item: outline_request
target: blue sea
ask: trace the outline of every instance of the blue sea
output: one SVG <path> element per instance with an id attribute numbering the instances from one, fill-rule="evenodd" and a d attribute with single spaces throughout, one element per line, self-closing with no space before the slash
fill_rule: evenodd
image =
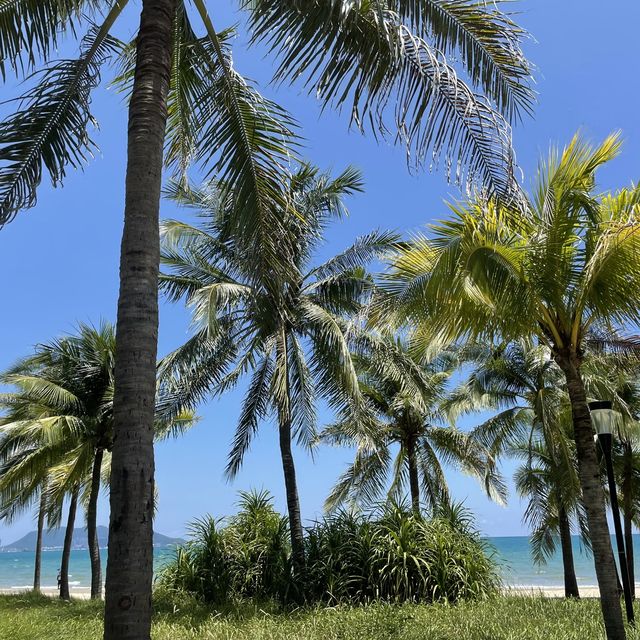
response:
<path id="1" fill-rule="evenodd" d="M 494 549 L 506 586 L 563 587 L 563 576 L 561 558 L 559 552 L 544 566 L 535 566 L 531 557 L 528 537 L 496 537 L 487 539 Z M 0 589 L 28 587 L 32 584 L 34 554 L 30 552 L 0 553 Z M 72 589 L 87 589 L 90 585 L 90 565 L 88 552 L 84 550 L 75 550 L 71 552 L 70 565 L 70 585 Z M 575 566 L 579 586 L 586 587 L 595 586 L 596 582 L 592 558 L 582 549 L 577 537 L 574 541 Z M 55 587 L 61 554 L 60 550 L 47 550 L 42 553 L 42 587 Z M 173 556 L 173 548 L 155 548 L 154 562 L 156 571 Z M 636 576 L 640 576 L 640 535 L 635 535 L 634 540 L 636 567 Z M 104 562 L 106 550 L 102 550 L 102 554 Z"/>

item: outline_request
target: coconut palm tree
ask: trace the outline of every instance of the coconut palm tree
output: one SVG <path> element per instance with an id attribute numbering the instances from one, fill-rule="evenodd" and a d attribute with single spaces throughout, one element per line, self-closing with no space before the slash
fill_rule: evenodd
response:
<path id="1" fill-rule="evenodd" d="M 37 346 L 33 355 L 20 360 L 0 377 L 1 383 L 13 386 L 14 390 L 0 395 L 0 405 L 6 412 L 0 424 L 0 496 L 3 514 L 11 515 L 27 507 L 39 492 L 51 502 L 49 521 L 59 520 L 60 505 L 66 496 L 70 496 L 69 519 L 72 530 L 78 502 L 85 507 L 91 572 L 91 598 L 100 598 L 102 589 L 101 564 L 97 533 L 97 503 L 103 477 L 108 477 L 113 439 L 113 389 L 116 342 L 114 326 L 104 323 L 97 328 L 81 324 L 75 334 Z M 168 425 L 159 414 L 156 420 L 157 435 L 165 435 L 170 427 L 185 427 L 189 419 L 185 413 Z M 69 561 L 63 557 L 62 585 L 64 594 L 68 589 L 64 567 Z"/>
<path id="2" fill-rule="evenodd" d="M 3 456 L 19 456 L 22 461 L 0 479 L 0 485 L 15 482 L 16 474 L 29 473 L 39 464 L 41 473 L 46 475 L 51 465 L 60 462 L 51 457 L 51 447 L 75 461 L 73 477 L 65 480 L 64 484 L 86 487 L 88 546 L 91 564 L 91 598 L 100 598 L 102 589 L 101 566 L 96 524 L 98 495 L 100 490 L 104 456 L 112 449 L 112 426 L 113 377 L 115 346 L 115 331 L 111 325 L 104 324 L 98 328 L 80 325 L 78 334 L 38 346 L 34 355 L 23 359 L 2 375 L 2 382 L 13 386 L 18 390 L 3 395 L 0 402 L 10 412 L 0 429 L 4 436 Z M 30 455 L 25 458 L 24 443 L 31 447 Z"/>
<path id="3" fill-rule="evenodd" d="M 34 552 L 34 567 L 33 590 L 39 593 L 41 586 L 41 576 L 42 542 L 48 508 L 47 491 L 47 480 L 45 479 L 33 494 L 28 501 L 20 502 L 6 499 L 4 492 L 0 489 L 0 521 L 3 521 L 10 525 L 18 515 L 21 515 L 23 511 L 31 508 L 32 504 L 37 504 L 36 531 L 36 542 Z M 6 462 L 0 466 L 0 478 L 7 471 Z"/>
<path id="4" fill-rule="evenodd" d="M 566 597 L 579 597 L 571 540 L 571 521 L 583 522 L 580 506 L 580 490 L 576 460 L 565 408 L 568 402 L 563 386 L 562 373 L 554 361 L 548 348 L 523 339 L 497 348 L 472 344 L 462 350 L 463 358 L 473 364 L 474 368 L 467 380 L 453 391 L 445 404 L 449 415 L 488 410 L 498 412 L 473 429 L 472 436 L 488 449 L 492 458 L 496 460 L 503 456 L 517 457 L 524 461 L 515 473 L 516 489 L 521 496 L 529 500 L 523 519 L 532 529 L 532 552 L 535 563 L 544 563 L 556 550 L 556 537 L 560 538 Z"/>
<path id="5" fill-rule="evenodd" d="M 317 394 L 339 406 L 343 398 L 350 397 L 357 411 L 363 404 L 348 347 L 349 316 L 358 313 L 373 284 L 361 267 L 391 245 L 393 234 L 374 232 L 318 267 L 309 266 L 327 225 L 345 212 L 342 197 L 362 189 L 359 173 L 349 168 L 334 179 L 305 164 L 287 180 L 286 191 L 290 207 L 272 213 L 272 235 L 277 239 L 278 255 L 272 256 L 270 240 L 268 247 L 237 231 L 224 187 L 214 185 L 202 190 L 175 190 L 173 195 L 181 202 L 199 210 L 202 221 L 197 227 L 170 220 L 162 224 L 163 253 L 161 258 L 168 271 L 160 279 L 160 287 L 172 301 L 184 299 L 191 308 L 198 331 L 187 343 L 164 359 L 160 366 L 163 395 L 178 407 L 194 408 L 203 398 L 223 392 L 247 374 L 251 374 L 248 391 L 242 407 L 226 471 L 231 478 L 238 472 L 260 422 L 274 412 L 277 421 L 291 535 L 293 560 L 298 571 L 304 566 L 303 534 L 291 439 L 308 446 L 315 436 L 316 415 L 315 400 Z"/>
<path id="6" fill-rule="evenodd" d="M 140 25 L 130 59 L 135 61 L 129 106 L 126 185 L 117 328 L 118 340 L 114 410 L 115 443 L 112 472 L 110 546 L 107 573 L 106 640 L 119 639 L 124 632 L 148 638 L 151 620 L 150 595 L 152 575 L 153 432 L 157 338 L 157 282 L 159 251 L 157 237 L 163 157 L 183 170 L 193 157 L 203 159 L 210 169 L 223 177 L 237 196 L 236 213 L 244 228 L 252 228 L 244 216 L 262 213 L 278 202 L 278 161 L 287 158 L 293 136 L 287 114 L 259 98 L 233 69 L 221 35 L 215 31 L 204 0 L 193 1 L 207 36 L 196 38 L 182 0 L 141 0 Z M 240 6 L 248 10 L 255 40 L 267 40 L 273 50 L 281 52 L 279 78 L 294 79 L 306 74 L 306 84 L 326 104 L 350 103 L 354 122 L 372 121 L 375 134 L 385 131 L 384 116 L 391 108 L 397 135 L 420 160 L 429 151 L 455 159 L 456 179 L 466 162 L 471 180 L 480 177 L 492 192 L 512 197 L 514 186 L 509 121 L 531 108 L 530 68 L 519 47 L 523 32 L 509 17 L 490 4 L 428 0 L 384 4 L 319 0 L 301 6 L 297 0 L 240 0 Z M 92 90 L 99 84 L 101 71 L 119 45 L 110 33 L 129 0 L 13 0 L 0 6 L 0 71 L 22 73 L 41 67 L 40 81 L 19 100 L 17 112 L 0 126 L 0 225 L 34 202 L 45 168 L 54 184 L 61 184 L 68 168 L 83 165 L 94 147 L 88 132 Z M 78 59 L 51 61 L 61 37 L 78 33 L 88 24 Z M 460 77 L 444 56 L 458 58 L 470 87 Z"/>
<path id="7" fill-rule="evenodd" d="M 537 437 L 521 443 L 510 449 L 510 455 L 524 461 L 514 474 L 516 490 L 521 497 L 528 500 L 523 520 L 532 528 L 531 542 L 534 561 L 542 565 L 556 550 L 556 536 L 559 536 L 563 565 L 565 598 L 579 598 L 579 591 L 576 577 L 571 536 L 571 521 L 580 518 L 579 488 L 577 478 L 577 465 L 574 455 L 566 460 L 565 453 L 573 453 L 573 448 L 567 443 L 567 434 L 554 432 L 555 439 Z"/>
<path id="8" fill-rule="evenodd" d="M 623 519 L 626 555 L 632 595 L 635 598 L 633 527 L 640 525 L 640 384 L 638 376 L 638 359 L 637 346 L 625 339 L 621 353 L 608 354 L 591 348 L 589 355 L 585 360 L 583 376 L 588 395 L 593 398 L 610 400 L 618 415 L 617 431 L 613 440 L 612 455 L 615 477 L 619 492 L 619 502 L 623 515 Z"/>
<path id="9" fill-rule="evenodd" d="M 608 639 L 618 639 L 626 637 L 617 590 L 615 566 L 605 513 L 605 504 L 582 372 L 586 334 L 589 329 L 613 332 L 626 322 L 636 324 L 640 318 L 640 224 L 638 220 L 640 189 L 635 187 L 599 197 L 595 193 L 595 170 L 618 154 L 621 140 L 614 134 L 595 148 L 576 136 L 560 155 L 553 151 L 547 163 L 540 167 L 537 185 L 524 210 L 481 199 L 452 209 L 453 219 L 434 226 L 432 238 L 418 238 L 395 258 L 392 288 L 407 317 L 418 324 L 415 340 L 432 342 L 434 336 L 444 340 L 465 338 L 508 341 L 527 336 L 548 345 L 565 378 L 573 416 L 573 426 L 583 497 Z"/>
<path id="10" fill-rule="evenodd" d="M 58 527 L 62 520 L 64 498 L 69 498 L 69 506 L 59 575 L 60 597 L 66 600 L 70 598 L 68 573 L 73 531 L 81 488 L 77 480 L 76 469 L 86 463 L 86 459 L 77 456 L 77 449 L 65 450 L 75 444 L 75 438 L 70 436 L 69 429 L 58 425 L 57 431 L 66 435 L 51 431 L 43 437 L 47 425 L 51 425 L 50 421 L 40 416 L 41 429 L 33 429 L 38 419 L 18 420 L 11 413 L 0 422 L 0 517 L 10 522 L 19 513 L 29 508 L 32 502 L 39 501 L 38 525 L 34 574 L 34 590 L 39 591 L 42 535 L 45 517 L 50 528 Z"/>
<path id="11" fill-rule="evenodd" d="M 446 424 L 447 418 L 440 406 L 453 370 L 451 356 L 443 353 L 428 366 L 421 366 L 413 360 L 402 340 L 365 336 L 359 340 L 361 348 L 355 356 L 361 393 L 368 402 L 375 416 L 375 422 L 367 421 L 364 425 L 348 404 L 338 421 L 324 430 L 320 438 L 335 444 L 357 447 L 355 460 L 341 477 L 325 503 L 331 510 L 345 501 L 372 503 L 378 500 L 387 487 L 390 501 L 400 500 L 408 485 L 413 511 L 419 516 L 423 505 L 433 513 L 443 504 L 450 504 L 450 498 L 444 466 L 457 468 L 482 481 L 489 495 L 499 500 L 505 491 L 499 478 L 494 472 L 485 448 L 465 433 Z"/>
<path id="12" fill-rule="evenodd" d="M 525 513 L 525 522 L 532 527 L 532 551 L 535 562 L 542 563 L 555 551 L 556 535 L 560 539 L 563 564 L 566 597 L 579 597 L 571 543 L 571 521 L 576 520 L 583 524 L 574 448 L 570 442 L 570 429 L 566 424 L 566 394 L 563 389 L 562 373 L 553 360 L 547 347 L 533 344 L 530 340 L 518 340 L 504 347 L 495 348 L 472 345 L 464 350 L 466 358 L 476 364 L 468 380 L 454 391 L 448 401 L 448 409 L 451 414 L 482 410 L 498 410 L 496 414 L 474 429 L 473 435 L 488 448 L 495 460 L 504 455 L 523 458 L 525 462 L 516 473 L 516 487 L 521 496 L 529 498 L 529 505 Z M 529 444 L 531 448 L 529 457 L 525 454 Z"/>

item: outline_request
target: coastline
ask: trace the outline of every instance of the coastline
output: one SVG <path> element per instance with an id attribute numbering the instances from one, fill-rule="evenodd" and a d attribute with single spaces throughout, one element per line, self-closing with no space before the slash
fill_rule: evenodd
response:
<path id="1" fill-rule="evenodd" d="M 553 598 L 564 598 L 564 587 L 543 587 L 531 585 L 505 586 L 501 591 L 501 595 L 509 597 L 530 597 Z M 90 588 L 86 587 L 70 587 L 70 594 L 73 599 L 80 599 L 84 600 L 90 598 Z M 0 588 L 0 595 L 18 595 L 28 593 L 32 591 L 31 587 L 23 586 L 25 587 Z M 599 589 L 594 586 L 579 587 L 580 596 L 583 598 L 599 598 Z M 58 597 L 59 593 L 57 587 L 49 586 L 41 587 L 41 594 L 45 596 L 54 598 Z"/>
<path id="2" fill-rule="evenodd" d="M 31 586 L 21 586 L 19 587 L 0 588 L 0 595 L 19 595 L 34 592 Z M 72 599 L 90 599 L 90 593 L 91 591 L 89 587 L 78 587 L 70 586 L 70 595 Z M 42 595 L 53 598 L 59 597 L 59 591 L 57 587 L 53 586 L 45 586 L 40 589 L 41 596 Z"/>
<path id="3" fill-rule="evenodd" d="M 502 594 L 506 596 L 526 597 L 561 598 L 565 598 L 565 590 L 563 586 L 545 587 L 532 585 L 520 585 L 516 586 L 509 586 L 502 589 Z M 599 598 L 600 594 L 597 586 L 579 586 L 579 593 L 581 598 Z"/>

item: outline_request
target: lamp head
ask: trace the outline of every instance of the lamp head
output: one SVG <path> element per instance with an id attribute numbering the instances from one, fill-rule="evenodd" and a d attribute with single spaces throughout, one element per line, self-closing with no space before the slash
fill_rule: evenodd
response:
<path id="1" fill-rule="evenodd" d="M 588 403 L 593 426 L 597 435 L 609 435 L 613 433 L 618 422 L 619 414 L 613 410 L 611 401 L 593 401 Z"/>

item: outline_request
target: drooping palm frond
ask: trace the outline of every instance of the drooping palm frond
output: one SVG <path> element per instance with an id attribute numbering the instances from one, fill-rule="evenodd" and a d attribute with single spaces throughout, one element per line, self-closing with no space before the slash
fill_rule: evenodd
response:
<path id="1" fill-rule="evenodd" d="M 207 82 L 203 84 L 197 97 L 199 108 L 195 121 L 195 130 L 199 131 L 198 160 L 204 163 L 209 175 L 215 174 L 220 183 L 227 186 L 226 196 L 232 197 L 235 216 L 229 219 L 237 233 L 248 235 L 265 256 L 276 262 L 279 255 L 271 233 L 278 228 L 282 213 L 291 207 L 282 190 L 282 176 L 287 173 L 290 163 L 295 160 L 300 138 L 295 120 L 279 105 L 262 97 L 233 67 L 230 53 L 224 39 L 214 30 L 203 0 L 195 0 L 195 6 L 205 26 L 207 36 L 195 43 L 194 50 L 200 58 L 199 66 L 204 71 Z"/>
<path id="2" fill-rule="evenodd" d="M 399 239 L 399 234 L 389 231 L 375 230 L 357 239 L 355 243 L 342 252 L 328 260 L 323 264 L 311 270 L 310 276 L 320 280 L 362 267 L 379 258 L 391 250 Z"/>
<path id="3" fill-rule="evenodd" d="M 302 4 L 296 0 L 251 0 L 245 3 L 249 11 L 254 40 L 262 40 L 280 54 L 280 63 L 276 80 L 294 80 L 300 77 L 325 105 L 341 106 L 350 103 L 352 119 L 361 128 L 371 128 L 376 135 L 396 130 L 396 138 L 405 144 L 412 163 L 421 165 L 430 154 L 432 164 L 437 164 L 442 154 L 446 156 L 447 175 L 462 183 L 465 170 L 467 183 L 480 182 L 493 194 L 512 200 L 516 191 L 510 126 L 485 98 L 474 94 L 450 66 L 443 54 L 407 26 L 392 7 L 376 3 L 318 0 Z M 491 71 L 486 62 L 489 41 L 507 57 L 507 49 L 499 46 L 498 28 L 491 37 L 486 30 L 484 67 L 479 63 L 472 73 L 476 81 L 484 77 L 485 88 L 491 88 L 487 81 L 492 72 L 494 83 L 496 67 Z M 509 90 L 503 84 L 496 96 L 504 106 Z M 528 73 L 528 68 L 511 76 L 516 86 Z M 448 33 L 451 44 L 463 33 L 458 20 L 458 31 Z M 467 60 L 480 50 L 464 47 Z M 469 44 L 471 40 L 469 28 L 465 41 Z M 481 17 L 491 22 L 487 11 Z M 445 32 L 441 27 L 438 34 L 443 37 Z M 431 19 L 431 25 L 437 25 L 439 21 Z M 530 95 L 524 88 L 520 95 Z M 393 127 L 388 124 L 391 112 Z"/>
<path id="4" fill-rule="evenodd" d="M 18 72 L 26 67 L 33 67 L 37 61 L 48 59 L 51 51 L 55 50 L 61 35 L 69 31 L 73 32 L 84 16 L 90 16 L 109 3 L 105 0 L 0 0 L 0 73 L 4 80 L 6 76 L 7 66 Z"/>
<path id="5" fill-rule="evenodd" d="M 158 392 L 157 411 L 160 418 L 166 421 L 181 415 L 184 410 L 194 411 L 197 406 L 209 393 L 211 389 L 222 383 L 237 355 L 237 346 L 231 331 L 226 330 L 225 323 L 222 323 L 216 338 L 210 338 L 206 329 L 201 329 L 183 345 L 163 358 L 158 365 L 159 388 Z"/>
<path id="6" fill-rule="evenodd" d="M 310 450 L 317 437 L 317 426 L 316 397 L 313 376 L 306 359 L 303 346 L 297 336 L 290 336 L 288 357 L 289 367 L 289 384 L 293 433 L 299 444 Z"/>
<path id="7" fill-rule="evenodd" d="M 460 60 L 474 85 L 482 88 L 484 94 L 488 96 L 508 118 L 519 115 L 523 111 L 530 114 L 533 100 L 533 94 L 530 87 L 531 66 L 524 56 L 521 47 L 522 40 L 527 37 L 526 32 L 515 24 L 508 13 L 500 11 L 499 4 L 464 0 L 398 0 L 388 4 L 415 30 L 434 43 L 434 47 L 449 57 Z"/>
<path id="8" fill-rule="evenodd" d="M 258 428 L 260 421 L 264 419 L 268 413 L 272 399 L 270 393 L 275 367 L 273 358 L 271 354 L 265 354 L 261 361 L 257 364 L 246 394 L 241 413 L 239 417 L 229 458 L 225 473 L 230 478 L 234 478 L 242 464 L 245 455 Z"/>
<path id="9" fill-rule="evenodd" d="M 387 449 L 382 449 L 378 451 L 358 451 L 354 461 L 340 477 L 325 501 L 325 508 L 329 511 L 333 511 L 346 503 L 359 504 L 374 504 L 384 490 L 388 480 L 389 469 L 392 463 L 391 458 Z"/>
<path id="10" fill-rule="evenodd" d="M 470 434 L 465 433 L 455 428 L 433 427 L 426 430 L 425 439 L 443 464 L 458 469 L 479 481 L 483 486 L 488 496 L 499 504 L 506 504 L 507 489 L 505 482 L 498 470 L 490 450 Z"/>
<path id="11" fill-rule="evenodd" d="M 36 190 L 43 177 L 43 168 L 47 171 L 54 186 L 61 184 L 68 166 L 79 168 L 86 162 L 95 148 L 87 130 L 89 125 L 95 122 L 90 112 L 91 92 L 99 82 L 101 66 L 116 51 L 116 42 L 109 34 L 109 30 L 123 7 L 118 2 L 101 26 L 92 28 L 82 42 L 79 59 L 54 62 L 35 75 L 36 85 L 18 100 L 18 110 L 0 124 L 0 226 L 11 220 L 19 209 L 33 206 L 36 201 Z"/>

